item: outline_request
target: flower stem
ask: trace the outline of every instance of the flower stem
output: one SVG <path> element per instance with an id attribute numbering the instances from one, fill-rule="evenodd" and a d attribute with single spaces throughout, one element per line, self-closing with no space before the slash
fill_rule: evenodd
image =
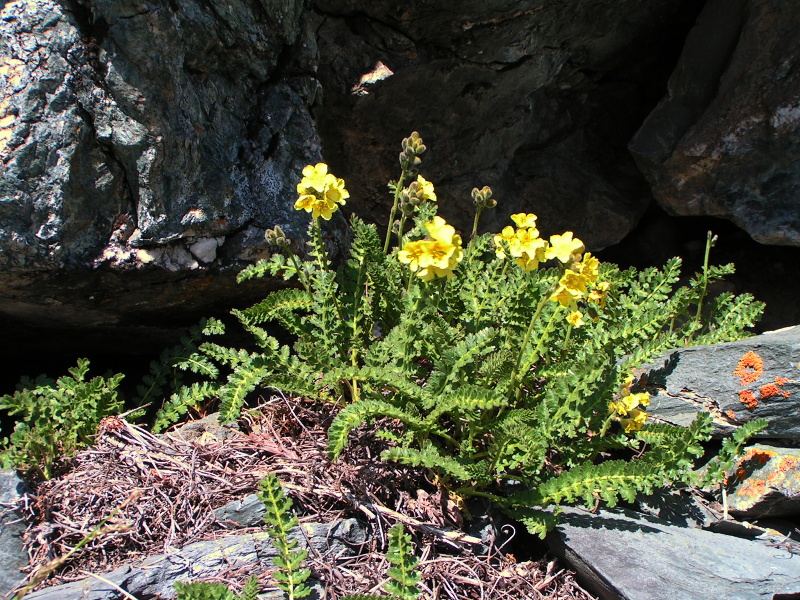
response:
<path id="1" fill-rule="evenodd" d="M 703 302 L 707 293 L 708 281 L 708 266 L 711 247 L 715 244 L 718 236 L 713 236 L 711 231 L 708 231 L 704 257 L 702 282 L 701 291 L 697 303 L 697 309 L 693 326 L 686 340 L 686 345 L 688 345 L 691 336 L 701 327 L 700 323 L 702 314 L 702 308 Z"/>
<path id="2" fill-rule="evenodd" d="M 398 207 L 399 203 L 399 199 L 403 189 L 403 183 L 407 174 L 405 168 L 401 173 L 401 175 L 397 183 L 394 196 L 393 205 L 391 210 L 384 247 L 384 253 L 388 254 L 393 225 Z"/>
<path id="3" fill-rule="evenodd" d="M 520 370 L 525 352 L 528 344 L 535 324 L 538 320 L 544 307 L 549 300 L 552 293 L 556 286 L 554 285 L 543 295 L 529 324 L 520 348 L 515 367 L 512 372 L 510 389 L 514 390 L 518 397 L 521 390 L 516 389 Z"/>

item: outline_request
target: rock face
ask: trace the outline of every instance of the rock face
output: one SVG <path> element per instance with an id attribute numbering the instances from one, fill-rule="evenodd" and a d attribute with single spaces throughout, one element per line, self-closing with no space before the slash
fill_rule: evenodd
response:
<path id="1" fill-rule="evenodd" d="M 729 434 L 741 423 L 757 418 L 766 418 L 770 426 L 759 436 L 800 440 L 800 423 L 794 418 L 800 393 L 800 326 L 734 342 L 674 350 L 651 367 L 646 368 L 648 388 L 652 395 L 652 402 L 648 411 L 660 420 L 684 426 L 688 425 L 700 411 L 708 411 L 712 415 L 717 434 Z"/>
<path id="2" fill-rule="evenodd" d="M 168 288 L 166 307 L 195 297 L 207 308 L 231 282 L 230 275 L 210 284 L 204 272 L 264 256 L 263 229 L 279 224 L 295 239 L 303 236 L 309 220 L 293 210 L 296 181 L 303 166 L 321 158 L 321 147 L 310 112 L 319 87 L 310 74 L 314 66 L 314 39 L 310 39 L 302 2 L 144 2 L 39 0 L 6 2 L 0 14 L 0 159 L 0 279 L 3 285 L 0 312 L 41 322 L 51 316 L 76 326 L 119 323 L 128 314 L 162 310 L 165 304 L 124 301 L 125 287 L 149 286 L 156 295 Z"/>
<path id="3" fill-rule="evenodd" d="M 798 103 L 800 50 L 796 35 L 800 22 L 800 12 L 793 0 L 709 0 L 688 38 L 679 63 L 669 82 L 668 94 L 643 124 L 629 146 L 651 184 L 656 200 L 671 213 L 681 215 L 714 215 L 731 219 L 761 243 L 800 246 L 800 215 L 797 198 L 800 187 L 800 107 Z"/>
<path id="4" fill-rule="evenodd" d="M 396 3 L 349 0 L 316 0 L 313 6 L 325 16 L 319 28 L 319 78 L 325 91 L 325 103 L 315 114 L 330 162 L 349 183 L 357 210 L 384 224 L 387 218 L 385 181 L 398 176 L 399 139 L 418 129 L 430 149 L 423 159 L 425 177 L 437 183 L 442 213 L 461 230 L 470 231 L 473 213 L 469 189 L 490 184 L 499 200 L 498 209 L 486 213 L 484 226 L 495 230 L 507 224 L 509 214 L 522 211 L 539 214 L 539 226 L 547 234 L 572 230 L 594 250 L 616 243 L 631 230 L 646 207 L 647 192 L 629 176 L 637 172 L 624 147 L 642 115 L 639 103 L 648 83 L 645 73 L 654 69 L 640 48 L 662 46 L 675 24 L 693 16 L 690 3 L 675 1 L 627 1 L 610 4 L 587 1 L 572 2 L 567 19 L 560 3 L 491 1 L 459 3 L 457 11 L 446 1 Z"/>
<path id="5" fill-rule="evenodd" d="M 293 210 L 296 182 L 304 165 L 326 159 L 352 192 L 347 209 L 385 225 L 389 199 L 384 183 L 397 175 L 398 141 L 416 129 L 429 143 L 423 173 L 437 185 L 443 216 L 465 232 L 473 220 L 469 189 L 491 184 L 501 204 L 485 214 L 483 229 L 499 230 L 514 211 L 536 212 L 543 235 L 572 230 L 594 251 L 620 241 L 638 222 L 651 196 L 639 163 L 660 202 L 678 214 L 718 214 L 736 220 L 760 242 L 800 244 L 794 200 L 798 186 L 796 30 L 800 13 L 790 0 L 709 0 L 688 42 L 665 99 L 648 118 L 701 6 L 691 0 L 575 0 L 568 11 L 552 0 L 460 2 L 456 11 L 446 0 L 394 2 L 354 0 L 189 0 L 182 2 L 127 0 L 12 0 L 0 7 L 0 318 L 40 326 L 129 332 L 138 325 L 186 325 L 219 306 L 252 302 L 255 288 L 233 286 L 233 272 L 266 254 L 263 231 L 278 224 L 301 246 L 308 217 Z M 346 245 L 345 222 L 339 215 L 328 228 L 333 252 Z"/>
<path id="6" fill-rule="evenodd" d="M 22 539 L 27 527 L 18 510 L 19 504 L 30 491 L 26 483 L 22 481 L 14 470 L 0 471 L 0 595 L 5 596 L 25 577 L 21 569 L 28 567 L 29 563 L 29 558 Z"/>

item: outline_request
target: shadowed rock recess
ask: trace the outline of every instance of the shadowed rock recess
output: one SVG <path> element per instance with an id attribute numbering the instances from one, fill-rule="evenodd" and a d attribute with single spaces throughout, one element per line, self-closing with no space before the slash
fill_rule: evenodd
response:
<path id="1" fill-rule="evenodd" d="M 761 242 L 800 245 L 794 198 L 798 187 L 796 27 L 800 11 L 790 0 L 710 0 L 706 4 L 685 0 L 575 0 L 568 9 L 553 0 L 459 2 L 457 10 L 446 0 L 395 2 L 352 0 L 13 0 L 0 7 L 0 315 L 21 348 L 32 335 L 27 327 L 81 333 L 79 338 L 116 347 L 118 334 L 152 344 L 160 330 L 193 324 L 200 316 L 253 300 L 278 281 L 237 287 L 232 281 L 238 269 L 268 254 L 263 230 L 280 224 L 301 250 L 308 218 L 292 209 L 301 167 L 325 159 L 352 193 L 346 209 L 385 226 L 389 197 L 384 183 L 397 175 L 398 140 L 417 129 L 426 139 L 425 176 L 436 183 L 443 216 L 464 232 L 472 225 L 471 187 L 491 185 L 501 203 L 483 219 L 485 229 L 498 230 L 515 211 L 536 212 L 544 235 L 572 229 L 593 252 L 618 243 L 636 227 L 653 195 L 670 213 L 729 217 Z M 332 252 L 347 244 L 345 220 L 339 215 L 328 225 Z"/>

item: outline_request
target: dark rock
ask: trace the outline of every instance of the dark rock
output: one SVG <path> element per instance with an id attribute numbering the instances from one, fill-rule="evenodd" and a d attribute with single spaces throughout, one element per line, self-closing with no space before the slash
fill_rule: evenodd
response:
<path id="1" fill-rule="evenodd" d="M 229 306 L 253 292 L 234 286 L 231 268 L 267 255 L 263 231 L 278 224 L 302 247 L 308 216 L 293 209 L 301 168 L 321 159 L 321 147 L 310 112 L 319 88 L 313 77 L 315 50 L 301 2 L 270 3 L 195 1 L 154 5 L 133 0 L 6 2 L 0 14 L 0 245 L 0 315 L 40 326 L 46 322 L 75 329 L 170 323 L 161 310 L 195 301 L 201 313 L 223 301 Z M 345 233 L 342 217 L 331 221 L 332 243 L 337 244 Z M 142 294 L 134 301 L 125 292 L 138 288 Z"/>
<path id="2" fill-rule="evenodd" d="M 800 24 L 800 12 L 793 0 L 710 0 L 687 39 L 678 67 L 669 81 L 668 94 L 641 127 L 629 146 L 650 183 L 656 200 L 670 212 L 681 215 L 714 215 L 731 219 L 759 242 L 771 244 L 800 245 L 800 214 L 797 210 L 797 198 L 800 187 L 800 109 L 797 102 L 800 85 L 799 52 L 796 33 Z"/>
<path id="3" fill-rule="evenodd" d="M 577 571 L 585 583 L 605 600 L 696 600 L 700 598 L 722 598 L 734 600 L 768 600 L 800 593 L 800 558 L 793 549 L 691 528 L 683 528 L 655 518 L 642 516 L 627 510 L 602 510 L 595 514 L 568 507 L 561 519 L 561 523 L 548 537 L 552 548 Z"/>
<path id="4" fill-rule="evenodd" d="M 800 327 L 793 327 L 734 342 L 680 349 L 667 353 L 663 359 L 644 369 L 652 397 L 648 412 L 662 421 L 687 426 L 701 410 L 709 411 L 714 419 L 715 430 L 718 435 L 731 433 L 739 424 L 762 417 L 768 420 L 769 426 L 759 436 L 800 440 L 800 423 L 790 416 L 796 415 L 800 389 Z"/>
<path id="5" fill-rule="evenodd" d="M 265 507 L 263 503 L 256 494 L 251 494 L 240 500 L 234 501 L 214 510 L 217 521 L 227 527 L 234 528 L 240 528 L 256 526 L 262 524 L 264 515 L 266 511 Z"/>
<path id="6" fill-rule="evenodd" d="M 731 476 L 727 500 L 730 513 L 735 516 L 751 519 L 759 519 L 769 517 L 797 517 L 800 513 L 800 450 L 757 444 L 748 448 L 744 454 L 738 461 L 734 472 Z"/>
<path id="7" fill-rule="evenodd" d="M 136 597 L 149 598 L 157 597 L 174 598 L 173 586 L 176 581 L 203 579 L 215 576 L 218 572 L 232 568 L 269 567 L 277 552 L 266 533 L 250 534 L 224 537 L 210 541 L 197 542 L 168 554 L 149 557 L 140 563 L 125 565 L 109 573 L 103 574 L 103 578 Z M 364 528 L 354 518 L 327 524 L 303 524 L 304 534 L 296 533 L 300 547 L 307 547 L 306 536 L 311 547 L 322 553 L 352 555 L 350 547 L 364 542 L 366 534 Z M 81 598 L 85 600 L 121 600 L 124 596 L 118 589 L 106 582 L 92 577 L 81 580 L 44 589 L 26 596 L 29 600 L 63 600 L 67 598 Z"/>
<path id="8" fill-rule="evenodd" d="M 604 3 L 573 1 L 567 14 L 558 3 L 512 3 L 505 0 L 460 3 L 456 11 L 448 1 L 398 3 L 385 1 L 315 0 L 314 7 L 325 16 L 318 30 L 319 78 L 325 90 L 325 103 L 314 113 L 329 161 L 353 192 L 352 207 L 371 220 L 386 224 L 388 199 L 385 182 L 398 176 L 399 140 L 418 129 L 430 150 L 423 157 L 423 175 L 437 185 L 442 214 L 463 232 L 470 232 L 473 215 L 470 188 L 491 185 L 499 202 L 497 209 L 486 213 L 484 227 L 496 231 L 508 223 L 508 215 L 521 211 L 538 213 L 540 229 L 548 235 L 571 229 L 594 250 L 613 244 L 631 230 L 646 207 L 647 190 L 639 186 L 637 170 L 624 147 L 644 117 L 641 102 L 655 69 L 648 52 L 668 46 L 674 27 L 694 17 L 693 3 L 658 0 Z"/>
<path id="9" fill-rule="evenodd" d="M 29 565 L 29 558 L 22 539 L 27 527 L 19 512 L 20 503 L 29 491 L 28 487 L 18 476 L 15 470 L 0 471 L 0 597 L 8 594 L 24 577 L 21 570 Z"/>

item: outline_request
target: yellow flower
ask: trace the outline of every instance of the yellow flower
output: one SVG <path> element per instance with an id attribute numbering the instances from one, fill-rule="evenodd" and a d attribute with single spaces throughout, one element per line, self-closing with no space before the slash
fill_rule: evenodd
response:
<path id="1" fill-rule="evenodd" d="M 567 320 L 571 326 L 577 328 L 585 324 L 582 317 L 583 317 L 582 313 L 576 310 L 567 315 Z"/>
<path id="2" fill-rule="evenodd" d="M 577 298 L 581 297 L 587 293 L 587 281 L 584 276 L 569 269 L 566 269 L 558 284 L 568 290 L 571 294 Z"/>
<path id="3" fill-rule="evenodd" d="M 512 255 L 517 256 L 521 256 L 526 253 L 530 258 L 534 258 L 536 255 L 545 250 L 547 243 L 546 241 L 538 237 L 538 230 L 529 228 L 517 230 L 515 237 L 516 241 L 512 248 Z M 515 249 L 519 254 L 514 254 Z"/>
<path id="4" fill-rule="evenodd" d="M 439 241 L 445 244 L 451 244 L 455 243 L 453 238 L 458 237 L 458 242 L 460 245 L 460 236 L 455 235 L 455 230 L 452 226 L 448 225 L 444 219 L 438 216 L 435 216 L 433 221 L 424 224 L 425 228 L 432 239 Z"/>
<path id="5" fill-rule="evenodd" d="M 606 303 L 607 293 L 611 285 L 609 282 L 599 282 L 589 294 L 587 300 L 595 304 L 600 307 L 604 307 Z"/>
<path id="6" fill-rule="evenodd" d="M 398 260 L 406 265 L 426 282 L 438 277 L 452 277 L 454 268 L 463 257 L 462 240 L 453 227 L 449 225 L 441 217 L 436 216 L 432 222 L 423 224 L 431 239 L 422 240 L 405 243 L 402 249 L 398 254 Z"/>
<path id="7" fill-rule="evenodd" d="M 430 182 L 420 175 L 418 175 L 417 180 L 421 190 L 421 194 L 422 199 L 432 202 L 436 202 L 437 198 L 434 189 L 434 185 Z"/>
<path id="8" fill-rule="evenodd" d="M 308 165 L 303 170 L 303 178 L 297 186 L 299 197 L 294 206 L 298 210 L 305 210 L 312 213 L 313 218 L 321 217 L 326 220 L 330 219 L 339 206 L 344 204 L 350 193 L 345 188 L 345 182 L 327 172 L 327 164 L 319 163 L 314 166 Z"/>
<path id="9" fill-rule="evenodd" d="M 514 228 L 510 226 L 506 226 L 500 234 L 496 234 L 493 238 L 496 248 L 496 253 L 499 258 L 505 258 L 505 253 L 503 249 L 503 240 L 512 248 L 512 244 L 516 243 L 516 234 Z M 511 253 L 513 254 L 513 248 Z"/>
<path id="10" fill-rule="evenodd" d="M 417 271 L 419 268 L 419 262 L 425 252 L 424 247 L 427 241 L 425 240 L 418 241 L 410 241 L 405 243 L 402 249 L 398 253 L 398 259 L 402 264 L 407 264 L 412 271 Z"/>
<path id="11" fill-rule="evenodd" d="M 303 177 L 301 181 L 297 186 L 297 191 L 299 195 L 316 193 L 321 194 L 327 184 L 333 176 L 328 173 L 328 166 L 324 163 L 318 163 L 316 166 L 308 165 L 302 170 Z"/>
<path id="12" fill-rule="evenodd" d="M 593 283 L 596 281 L 599 274 L 599 265 L 600 263 L 598 259 L 587 252 L 583 257 L 580 262 L 574 264 L 572 268 L 586 278 L 589 283 Z"/>
<path id="13" fill-rule="evenodd" d="M 576 297 L 570 290 L 560 285 L 559 287 L 549 300 L 559 302 L 564 307 L 573 310 L 577 310 Z"/>
<path id="14" fill-rule="evenodd" d="M 626 433 L 641 430 L 649 415 L 644 411 L 637 409 L 633 409 L 630 413 L 630 418 L 620 420 Z"/>
<path id="15" fill-rule="evenodd" d="M 574 240 L 572 231 L 568 231 L 561 235 L 554 235 L 550 237 L 550 246 L 546 252 L 546 259 L 557 258 L 560 262 L 565 263 L 569 262 L 572 254 L 583 252 L 584 248 L 583 242 L 576 238 Z"/>
<path id="16" fill-rule="evenodd" d="M 619 401 L 609 403 L 609 411 L 614 412 L 623 417 L 634 412 L 638 406 L 647 406 L 650 402 L 650 395 L 646 392 L 631 394 L 624 395 Z"/>
<path id="17" fill-rule="evenodd" d="M 510 216 L 511 220 L 520 228 L 530 228 L 535 229 L 536 225 L 537 216 L 535 214 L 527 213 L 518 213 Z M 535 235 L 538 235 L 538 231 L 536 231 Z"/>

